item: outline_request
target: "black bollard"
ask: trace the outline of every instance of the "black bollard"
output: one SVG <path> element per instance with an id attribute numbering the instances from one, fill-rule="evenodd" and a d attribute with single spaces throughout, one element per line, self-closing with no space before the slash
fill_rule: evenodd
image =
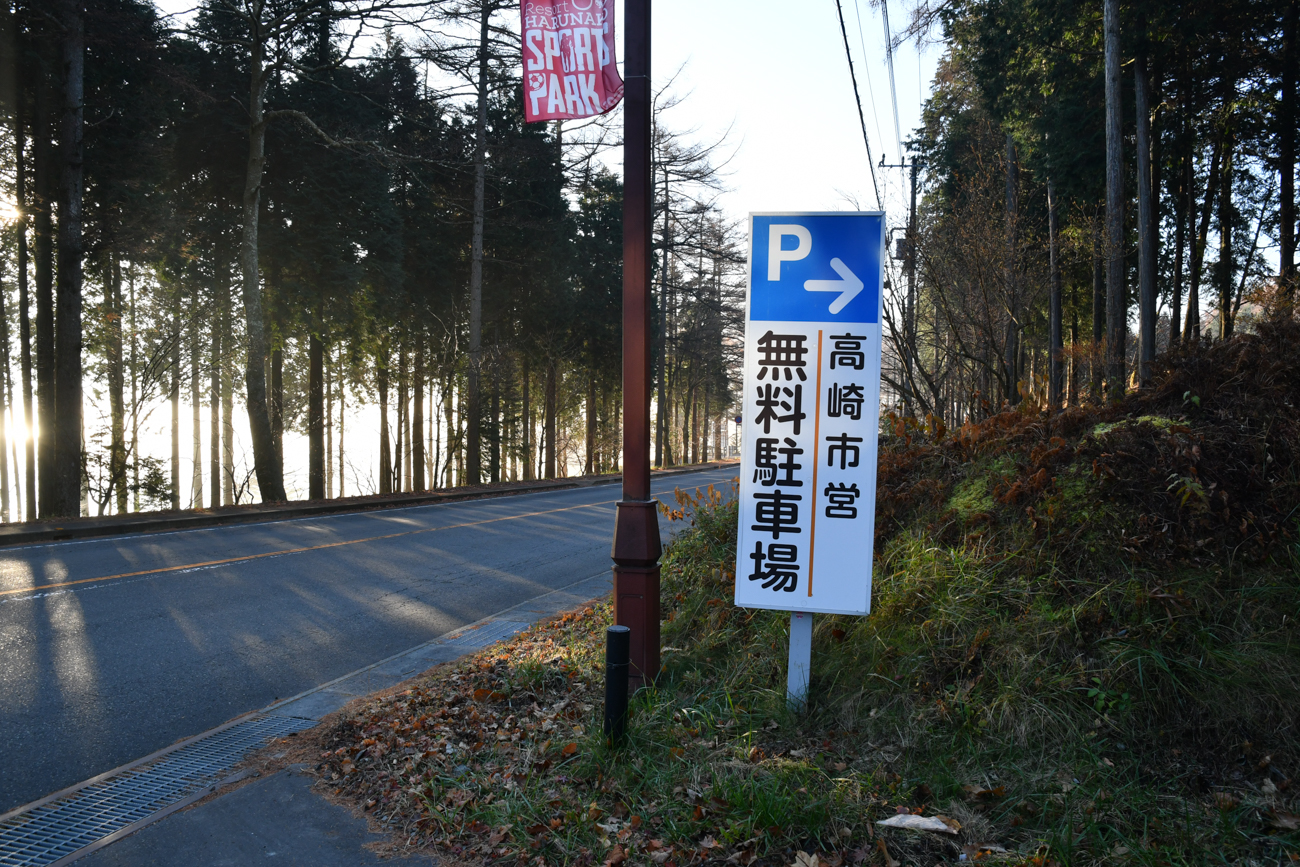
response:
<path id="1" fill-rule="evenodd" d="M 605 713 L 604 722 L 604 732 L 610 744 L 616 744 L 622 740 L 625 731 L 628 705 L 630 642 L 630 629 L 626 626 L 615 625 L 607 628 Z"/>

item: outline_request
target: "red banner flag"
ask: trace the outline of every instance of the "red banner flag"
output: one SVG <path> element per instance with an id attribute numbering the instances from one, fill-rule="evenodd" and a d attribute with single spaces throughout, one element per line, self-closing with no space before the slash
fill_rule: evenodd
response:
<path id="1" fill-rule="evenodd" d="M 524 73 L 524 96 L 526 120 L 532 122 L 590 117 L 610 111 L 622 98 L 624 85 L 616 66 L 614 19 L 614 0 L 521 0 Z"/>

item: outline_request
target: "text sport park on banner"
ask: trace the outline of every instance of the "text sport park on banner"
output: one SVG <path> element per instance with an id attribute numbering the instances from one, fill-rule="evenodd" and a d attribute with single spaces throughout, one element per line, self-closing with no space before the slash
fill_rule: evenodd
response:
<path id="1" fill-rule="evenodd" d="M 744 365 L 743 440 L 735 601 L 738 606 L 816 613 L 865 614 L 870 610 L 881 354 L 880 320 L 885 228 L 882 213 L 751 213 Z"/>
<path id="2" fill-rule="evenodd" d="M 604 113 L 614 108 L 623 96 L 624 84 L 617 70 L 615 49 L 614 0 L 521 0 L 524 77 L 524 101 L 527 122 L 584 118 Z"/>

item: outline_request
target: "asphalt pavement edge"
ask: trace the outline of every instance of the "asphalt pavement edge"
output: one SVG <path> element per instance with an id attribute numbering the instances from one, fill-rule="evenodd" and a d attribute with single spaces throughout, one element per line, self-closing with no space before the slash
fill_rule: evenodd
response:
<path id="1" fill-rule="evenodd" d="M 418 668 L 362 694 L 339 693 L 315 716 L 287 715 L 317 724 L 352 702 L 386 690 L 420 675 L 439 665 L 455 661 L 514 635 L 541 621 L 600 598 L 606 592 L 611 573 L 604 570 L 541 594 L 449 631 L 435 638 L 289 697 L 277 700 L 259 709 L 241 714 L 217 726 L 189 737 L 142 757 L 13 809 L 0 816 L 0 822 L 15 818 L 155 761 L 247 721 L 277 714 L 296 703 L 403 659 L 415 661 Z M 237 770 L 198 791 L 53 862 L 50 866 L 69 864 L 158 822 L 162 819 L 213 795 L 220 797 L 248 774 Z M 457 644 L 458 639 L 468 636 L 495 622 L 518 624 L 517 628 L 486 644 Z M 419 654 L 431 648 L 451 651 L 425 665 Z"/>
<path id="2" fill-rule="evenodd" d="M 294 719 L 312 729 L 352 703 L 383 694 L 442 665 L 448 664 L 504 641 L 542 621 L 598 600 L 609 593 L 612 572 L 607 569 L 542 593 L 444 633 L 439 636 L 288 697 L 283 698 L 125 764 L 6 812 L 0 820 L 14 819 L 60 799 L 75 799 L 79 793 L 98 783 L 125 774 L 241 724 L 267 718 Z M 57 860 L 56 865 L 72 863 L 204 800 L 220 798 L 237 788 L 249 772 L 234 764 L 230 772 L 190 794 Z M 488 492 L 467 492 L 467 496 L 432 498 L 435 503 L 530 492 L 576 488 L 618 482 L 618 476 L 599 479 L 541 485 Z M 727 469 L 735 464 L 729 461 L 673 469 L 655 474 L 659 478 Z M 282 520 L 289 515 L 260 513 L 246 517 L 264 521 Z M 410 507 L 410 502 L 389 502 L 380 508 Z M 332 512 L 356 510 L 330 508 Z M 475 639 L 476 631 L 489 627 Z M 322 700 L 305 702 L 315 696 Z"/>
<path id="3" fill-rule="evenodd" d="M 287 698 L 277 700 L 250 714 L 269 715 L 296 702 L 403 659 L 415 657 L 421 652 L 429 648 L 446 646 L 455 643 L 458 637 L 470 634 L 495 621 L 511 621 L 510 614 L 526 607 L 538 605 L 541 601 L 559 594 L 573 595 L 568 591 L 585 584 L 593 583 L 612 574 L 607 568 L 600 572 L 546 592 L 457 628 L 432 639 Z M 524 629 L 548 617 L 562 613 L 568 608 L 560 607 L 517 622 L 524 623 Z M 482 648 L 467 648 L 465 652 L 457 655 L 456 660 Z M 436 663 L 421 671 L 395 682 L 399 683 L 441 663 Z M 596 600 L 600 596 L 589 596 L 580 601 Z M 507 640 L 516 632 L 499 639 Z M 379 689 L 387 689 L 396 684 L 390 684 Z"/>
<path id="4" fill-rule="evenodd" d="M 125 536 L 232 525 L 271 522 L 323 515 L 369 512 L 533 493 L 621 483 L 621 473 L 604 476 L 540 481 L 507 487 L 466 488 L 415 493 L 382 499 L 352 498 L 324 501 L 306 501 L 248 508 L 229 507 L 219 510 L 199 510 L 153 515 L 149 513 L 97 518 L 75 518 L 56 527 L 50 521 L 0 524 L 0 548 L 98 537 Z M 654 471 L 653 477 L 681 475 L 738 465 L 737 460 L 724 460 Z"/>

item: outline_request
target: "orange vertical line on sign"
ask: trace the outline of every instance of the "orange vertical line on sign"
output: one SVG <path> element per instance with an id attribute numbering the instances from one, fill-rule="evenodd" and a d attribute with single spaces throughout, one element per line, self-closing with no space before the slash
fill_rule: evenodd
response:
<path id="1" fill-rule="evenodd" d="M 815 528 L 816 516 L 817 476 L 819 465 L 819 434 L 822 356 L 823 331 L 819 329 L 818 338 L 814 432 L 813 476 L 812 480 L 811 513 L 807 591 L 808 598 L 812 596 L 813 561 L 815 550 Z"/>

